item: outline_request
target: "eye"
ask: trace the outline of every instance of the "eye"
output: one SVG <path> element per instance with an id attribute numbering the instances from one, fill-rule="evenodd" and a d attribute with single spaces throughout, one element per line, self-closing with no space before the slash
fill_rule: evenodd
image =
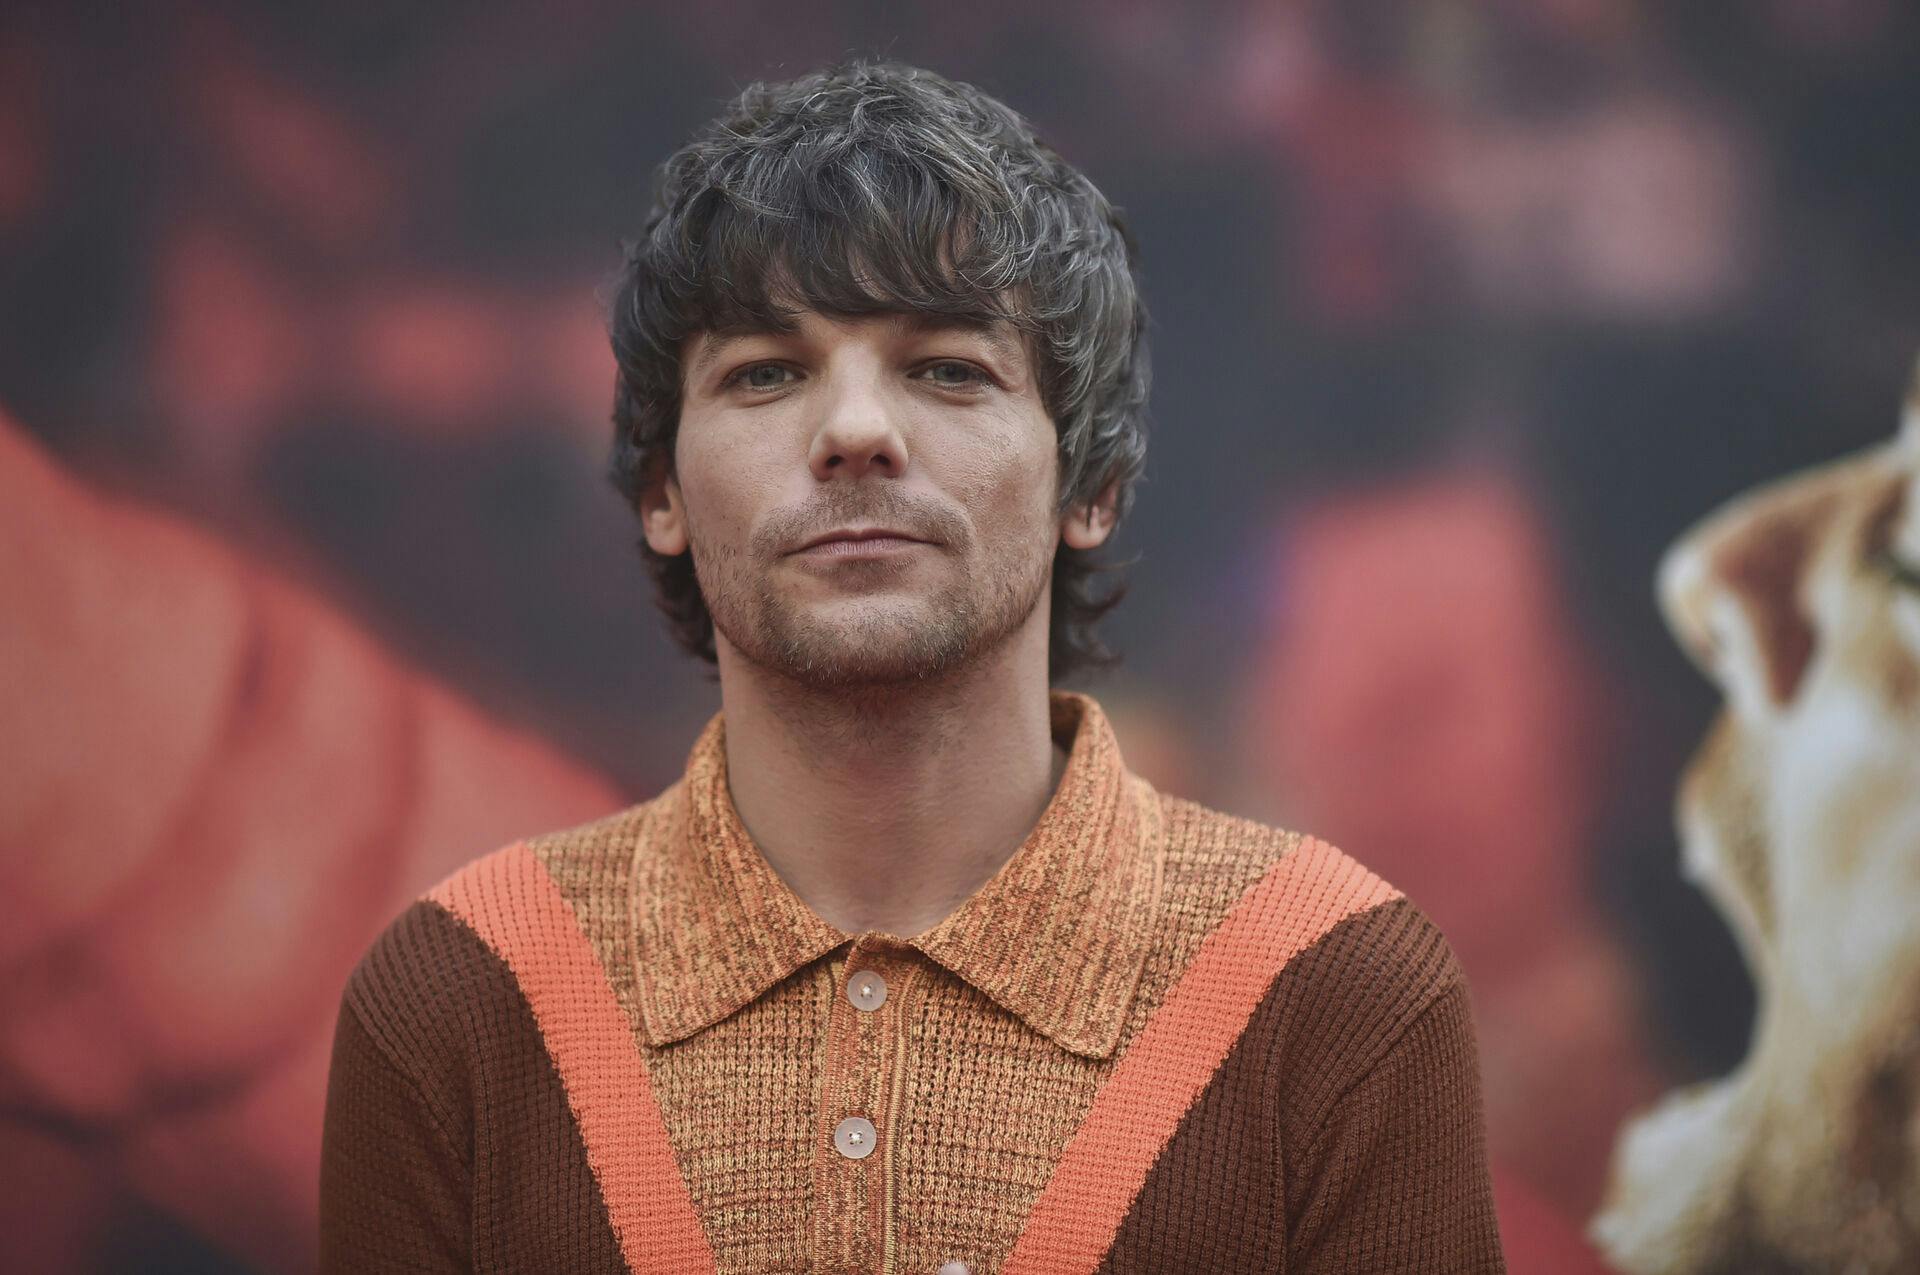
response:
<path id="1" fill-rule="evenodd" d="M 741 387 L 753 390 L 769 390 L 781 388 L 786 382 L 785 377 L 794 371 L 790 368 L 780 363 L 763 362 L 749 364 L 733 372 L 722 382 L 723 388 Z"/>
<path id="2" fill-rule="evenodd" d="M 933 383 L 946 387 L 957 388 L 967 388 L 973 385 L 988 383 L 991 378 L 981 369 L 970 363 L 951 359 L 937 361 L 927 365 L 922 371 Z"/>

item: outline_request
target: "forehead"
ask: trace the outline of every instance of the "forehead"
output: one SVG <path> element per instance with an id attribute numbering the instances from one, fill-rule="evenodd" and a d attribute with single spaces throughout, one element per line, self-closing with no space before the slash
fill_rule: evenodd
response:
<path id="1" fill-rule="evenodd" d="M 730 346 L 755 337 L 791 337 L 823 343 L 844 337 L 872 336 L 899 339 L 945 334 L 965 335 L 983 343 L 990 350 L 1017 367 L 1027 366 L 1028 348 L 1023 335 L 1011 322 L 1001 317 L 988 320 L 923 311 L 890 310 L 858 315 L 831 315 L 807 308 L 795 313 L 785 328 L 767 320 L 748 319 L 695 330 L 684 345 L 688 377 L 696 376 Z"/>

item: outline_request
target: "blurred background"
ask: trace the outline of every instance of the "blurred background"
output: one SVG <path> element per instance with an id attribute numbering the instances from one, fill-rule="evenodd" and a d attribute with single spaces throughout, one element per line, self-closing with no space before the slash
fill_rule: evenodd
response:
<path id="1" fill-rule="evenodd" d="M 898 57 L 980 85 L 1022 111 L 1128 215 L 1142 249 L 1156 373 L 1147 479 L 1119 543 L 1133 587 L 1105 629 L 1126 663 L 1093 681 L 1135 770 L 1183 796 L 1325 836 L 1402 887 L 1446 929 L 1473 980 L 1502 1217 L 1516 1273 L 1603 1270 L 1584 1241 L 1621 1123 L 1669 1089 L 1726 1073 L 1747 1050 L 1756 994 L 1727 925 L 1680 870 L 1675 781 L 1721 701 L 1663 626 L 1652 583 L 1663 550 L 1736 492 L 1893 435 L 1920 329 L 1920 8 L 1895 0 L 1660 4 L 1613 0 L 1104 0 L 1054 4 L 654 3 L 116 5 L 10 4 L 0 16 L 0 1190 L 0 1262 L 10 1270 L 271 1272 L 307 1269 L 325 1052 L 345 970 L 410 895 L 495 845 L 646 797 L 676 777 L 718 688 L 670 643 L 634 546 L 638 527 L 606 479 L 612 373 L 599 296 L 646 212 L 651 168 L 743 85 L 858 54 Z"/>

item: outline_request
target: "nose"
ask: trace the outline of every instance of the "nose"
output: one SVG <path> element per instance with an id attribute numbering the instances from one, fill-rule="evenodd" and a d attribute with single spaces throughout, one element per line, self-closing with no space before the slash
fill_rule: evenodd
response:
<path id="1" fill-rule="evenodd" d="M 829 379 L 828 392 L 820 396 L 821 412 L 809 450 L 809 465 L 815 477 L 824 482 L 838 477 L 856 481 L 872 472 L 890 478 L 904 475 L 908 461 L 907 442 L 899 426 L 900 405 L 890 403 L 879 366 L 854 366 L 838 369 Z"/>
<path id="2" fill-rule="evenodd" d="M 1687 532 L 1667 551 L 1658 571 L 1658 597 L 1668 625 L 1691 658 L 1722 686 L 1734 711 L 1763 715 L 1785 707 L 1794 697 L 1816 650 L 1818 631 L 1810 605 L 1807 573 L 1831 523 L 1841 515 L 1860 465 L 1851 459 L 1778 481 L 1739 496 Z"/>

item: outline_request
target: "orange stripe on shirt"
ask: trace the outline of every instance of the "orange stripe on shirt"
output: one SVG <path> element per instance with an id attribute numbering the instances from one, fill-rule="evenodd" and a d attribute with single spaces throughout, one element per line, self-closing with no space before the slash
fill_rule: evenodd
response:
<path id="1" fill-rule="evenodd" d="M 632 1030 L 575 914 L 536 856 L 522 843 L 481 858 L 426 895 L 466 922 L 511 969 L 525 995 L 562 1082 L 627 1265 L 634 1271 L 674 1275 L 716 1271 L 715 1261 L 679 1169 Z"/>
<path id="2" fill-rule="evenodd" d="M 1270 985 L 1287 963 L 1344 919 L 1401 896 L 1400 892 L 1328 844 L 1308 837 L 1253 885 L 1212 933 L 1106 1081 L 1026 1221 L 1002 1275 L 1090 1275 L 1106 1253 L 1158 1155 L 1248 1023 Z"/>

